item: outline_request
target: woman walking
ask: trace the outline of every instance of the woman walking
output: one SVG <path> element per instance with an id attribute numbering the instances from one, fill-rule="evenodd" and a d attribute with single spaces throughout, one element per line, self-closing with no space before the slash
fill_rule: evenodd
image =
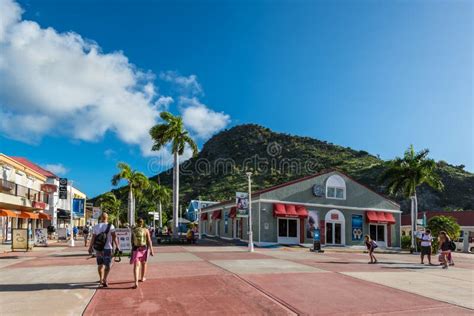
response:
<path id="1" fill-rule="evenodd" d="M 139 218 L 135 227 L 132 232 L 132 254 L 130 264 L 134 264 L 134 289 L 138 287 L 138 282 L 143 282 L 146 280 L 145 277 L 147 267 L 148 251 L 152 257 L 154 255 L 151 238 L 149 230 L 144 227 L 144 223 L 143 219 Z"/>
<path id="2" fill-rule="evenodd" d="M 369 253 L 370 260 L 369 264 L 374 264 L 378 262 L 376 258 L 375 259 L 374 251 L 378 246 L 375 241 L 371 239 L 369 235 L 365 235 L 365 244 Z"/>
<path id="3" fill-rule="evenodd" d="M 440 259 L 441 264 L 443 265 L 443 269 L 448 269 L 449 257 L 451 250 L 451 241 L 449 237 L 445 231 L 441 231 L 439 234 L 439 250 L 441 250 Z"/>

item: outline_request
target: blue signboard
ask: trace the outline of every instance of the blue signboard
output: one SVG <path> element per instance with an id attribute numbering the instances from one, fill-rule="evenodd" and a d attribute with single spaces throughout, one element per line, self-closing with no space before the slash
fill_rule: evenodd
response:
<path id="1" fill-rule="evenodd" d="M 85 207 L 84 209 L 85 203 L 85 199 L 78 199 L 74 198 L 73 201 L 73 216 L 77 218 L 82 218 L 84 217 Z"/>
<path id="2" fill-rule="evenodd" d="M 319 228 L 315 228 L 314 231 L 313 236 L 313 240 L 316 242 L 320 242 L 320 230 Z"/>
<path id="3" fill-rule="evenodd" d="M 363 237 L 363 216 L 361 215 L 352 215 L 352 240 L 355 241 L 361 241 Z"/>

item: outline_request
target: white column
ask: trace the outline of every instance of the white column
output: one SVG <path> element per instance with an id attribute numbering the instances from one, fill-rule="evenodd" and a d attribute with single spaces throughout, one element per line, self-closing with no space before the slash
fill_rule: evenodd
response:
<path id="1" fill-rule="evenodd" d="M 70 193 L 69 197 L 70 199 L 69 203 L 70 207 L 70 234 L 71 238 L 70 241 L 70 245 L 71 247 L 75 247 L 75 244 L 73 232 L 74 223 L 73 216 L 73 193 L 72 188 L 73 182 L 71 179 L 70 188 Z"/>
<path id="2" fill-rule="evenodd" d="M 252 174 L 251 172 L 247 172 L 248 182 L 248 191 L 249 207 L 248 226 L 249 231 L 248 234 L 249 241 L 248 242 L 248 248 L 249 252 L 253 252 L 254 250 L 253 238 L 252 211 L 251 189 L 251 178 Z"/>

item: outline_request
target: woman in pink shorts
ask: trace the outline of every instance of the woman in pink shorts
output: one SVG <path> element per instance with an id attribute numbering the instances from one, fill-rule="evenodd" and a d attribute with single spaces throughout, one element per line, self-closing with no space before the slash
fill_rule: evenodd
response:
<path id="1" fill-rule="evenodd" d="M 138 282 L 145 282 L 145 275 L 147 267 L 148 251 L 152 257 L 154 255 L 150 233 L 144 226 L 144 222 L 141 218 L 137 220 L 137 225 L 133 228 L 132 233 L 132 254 L 130 264 L 134 264 L 134 279 L 135 283 L 133 288 L 138 288 Z"/>

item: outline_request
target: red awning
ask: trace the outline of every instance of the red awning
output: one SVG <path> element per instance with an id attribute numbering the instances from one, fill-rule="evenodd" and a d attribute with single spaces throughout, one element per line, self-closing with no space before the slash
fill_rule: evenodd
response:
<path id="1" fill-rule="evenodd" d="M 222 215 L 222 210 L 217 210 L 213 212 L 212 215 L 211 219 L 216 220 L 221 219 Z"/>
<path id="2" fill-rule="evenodd" d="M 231 207 L 229 215 L 229 218 L 235 218 L 237 214 L 237 208 L 235 207 Z"/>
<path id="3" fill-rule="evenodd" d="M 51 216 L 49 214 L 43 213 L 38 213 L 39 219 L 42 219 L 51 220 Z"/>
<path id="4" fill-rule="evenodd" d="M 372 223 L 384 223 L 395 224 L 395 220 L 393 214 L 388 212 L 387 212 L 367 211 L 366 214 L 367 218 L 367 222 Z"/>
<path id="5" fill-rule="evenodd" d="M 11 217 L 17 217 L 17 213 L 13 211 L 10 210 L 0 209 L 0 216 Z"/>
<path id="6" fill-rule="evenodd" d="M 208 219 L 208 214 L 206 213 L 202 213 L 201 216 L 201 220 L 203 220 L 203 221 Z"/>
<path id="7" fill-rule="evenodd" d="M 28 219 L 37 219 L 39 218 L 38 214 L 33 213 L 29 212 L 22 211 L 18 216 L 19 218 Z"/>
<path id="8" fill-rule="evenodd" d="M 289 217 L 300 218 L 304 218 L 308 216 L 308 212 L 305 207 L 300 205 L 286 204 L 275 203 L 274 206 L 274 216 L 277 217 Z"/>

